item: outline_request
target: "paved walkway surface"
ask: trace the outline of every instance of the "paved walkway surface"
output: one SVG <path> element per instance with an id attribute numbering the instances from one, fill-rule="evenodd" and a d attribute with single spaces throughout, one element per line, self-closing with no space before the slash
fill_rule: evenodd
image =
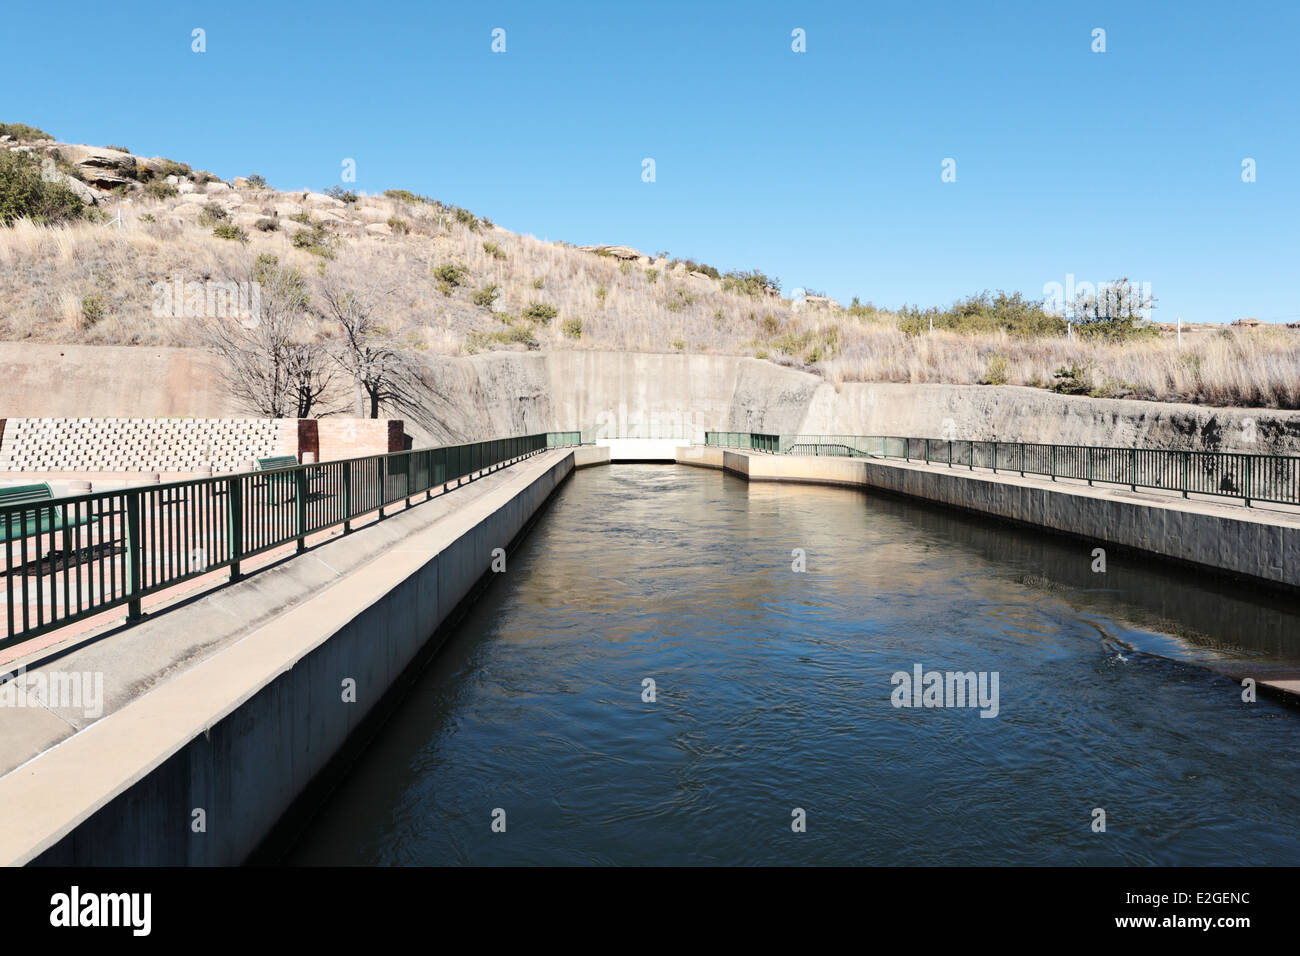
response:
<path id="1" fill-rule="evenodd" d="M 1021 476 L 1019 472 L 977 467 L 973 469 L 963 465 L 870 457 L 862 460 L 921 471 L 968 473 L 976 477 L 1008 483 L 1039 487 L 1048 486 L 1061 490 L 1099 497 L 1138 501 L 1206 514 L 1224 515 L 1271 524 L 1300 526 L 1300 506 L 1269 502 L 1253 502 L 1247 507 L 1243 499 L 1206 495 L 1191 494 L 1185 499 L 1179 490 L 1137 487 L 1136 491 L 1125 485 L 1096 482 L 1090 486 L 1086 480 L 1059 478 L 1029 474 Z"/>

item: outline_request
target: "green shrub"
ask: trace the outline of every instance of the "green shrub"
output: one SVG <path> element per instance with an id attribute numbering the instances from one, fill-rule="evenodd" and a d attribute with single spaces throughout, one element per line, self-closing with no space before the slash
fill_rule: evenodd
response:
<path id="1" fill-rule="evenodd" d="M 604 308 L 607 296 L 607 289 L 602 285 L 598 285 L 595 291 L 596 298 L 601 308 Z"/>
<path id="2" fill-rule="evenodd" d="M 46 182 L 41 176 L 39 165 L 35 158 L 24 153 L 0 150 L 0 225 L 7 226 L 21 218 L 29 218 L 38 223 L 49 225 L 84 218 L 89 214 L 87 208 L 72 190 L 61 183 Z"/>
<path id="3" fill-rule="evenodd" d="M 8 135 L 20 142 L 27 142 L 41 140 L 54 139 L 54 137 L 40 129 L 26 124 L 18 123 L 0 123 L 0 136 Z"/>
<path id="4" fill-rule="evenodd" d="M 331 240 L 326 232 L 323 222 L 314 221 L 310 230 L 299 230 L 291 240 L 292 246 L 327 259 L 333 259 L 334 253 Z"/>
<path id="5" fill-rule="evenodd" d="M 659 270 L 652 268 L 648 268 L 645 273 L 647 280 L 651 283 L 655 283 L 659 276 Z"/>
<path id="6" fill-rule="evenodd" d="M 985 384 L 996 385 L 1006 385 L 1010 378 L 1010 363 L 1007 357 L 1001 354 L 995 354 L 990 359 L 983 380 Z"/>
<path id="7" fill-rule="evenodd" d="M 773 292 L 779 293 L 781 286 L 780 280 L 775 277 L 770 277 L 758 270 L 734 271 L 726 273 L 723 277 L 723 291 L 731 291 L 755 297 Z"/>
<path id="8" fill-rule="evenodd" d="M 505 329 L 491 332 L 471 332 L 467 338 L 467 347 L 471 353 L 496 345 L 508 345 L 521 344 L 532 350 L 539 347 L 534 334 L 535 328 L 527 322 L 518 324 L 508 323 Z"/>
<path id="9" fill-rule="evenodd" d="M 346 190 L 338 184 L 325 190 L 325 194 L 347 204 L 353 204 L 359 201 L 358 194 L 350 190 Z"/>
<path id="10" fill-rule="evenodd" d="M 106 306 L 102 297 L 96 294 L 89 294 L 82 297 L 80 305 L 82 318 L 88 324 L 94 324 L 100 321 L 106 313 Z"/>
<path id="11" fill-rule="evenodd" d="M 544 287 L 544 278 L 540 277 L 534 279 L 532 283 L 532 288 L 539 290 Z"/>
<path id="12" fill-rule="evenodd" d="M 532 302 L 522 312 L 523 317 L 537 322 L 546 326 L 557 317 L 558 311 L 554 306 L 544 303 Z"/>
<path id="13" fill-rule="evenodd" d="M 672 340 L 671 344 L 673 348 L 679 351 L 685 350 L 686 346 L 686 342 L 679 338 Z"/>
<path id="14" fill-rule="evenodd" d="M 898 327 L 907 334 L 916 335 L 928 332 L 932 320 L 934 329 L 969 333 L 1005 331 L 1017 339 L 1065 334 L 1065 320 L 1046 311 L 1043 302 L 1025 299 L 1020 292 L 1008 293 L 1001 290 L 995 294 L 984 292 L 958 300 L 946 309 L 930 308 L 925 310 L 905 305 L 898 313 Z M 854 314 L 870 318 L 878 310 L 859 307 L 849 309 Z"/>
<path id="15" fill-rule="evenodd" d="M 564 320 L 562 327 L 563 334 L 567 337 L 574 339 L 580 339 L 583 331 L 583 323 L 581 318 L 575 317 Z"/>
<path id="16" fill-rule="evenodd" d="M 248 236 L 244 229 L 232 223 L 222 223 L 215 226 L 213 230 L 213 235 L 222 238 L 244 242 L 248 242 Z"/>
<path id="17" fill-rule="evenodd" d="M 484 251 L 495 260 L 503 260 L 507 258 L 506 254 L 496 242 L 486 241 L 483 244 Z"/>
<path id="18" fill-rule="evenodd" d="M 294 268 L 280 267 L 277 255 L 270 253 L 260 253 L 254 261 L 253 274 L 255 279 L 264 285 L 280 287 L 289 299 L 300 302 L 305 305 L 310 301 L 306 278 Z"/>
<path id="19" fill-rule="evenodd" d="M 257 220 L 255 227 L 260 231 L 265 232 L 278 231 L 280 225 L 275 218 L 264 217 Z"/>
<path id="20" fill-rule="evenodd" d="M 161 178 L 155 178 L 146 183 L 143 188 L 144 194 L 152 198 L 159 199 L 163 199 L 175 197 L 179 192 L 178 187 Z"/>
<path id="21" fill-rule="evenodd" d="M 125 153 L 131 153 L 131 150 L 127 147 L 119 145 L 111 145 L 111 144 L 104 147 L 105 149 L 119 151 Z"/>
<path id="22" fill-rule="evenodd" d="M 399 235 L 405 235 L 409 230 L 408 225 L 405 220 L 395 217 L 387 219 L 387 224 L 392 232 Z"/>
<path id="23" fill-rule="evenodd" d="M 422 203 L 429 204 L 432 202 L 429 198 L 415 194 L 409 190 L 401 189 L 388 189 L 383 192 L 383 196 L 391 199 L 412 204 Z"/>
<path id="24" fill-rule="evenodd" d="M 155 217 L 151 214 L 144 214 L 139 217 L 139 221 L 143 223 L 147 223 L 151 224 L 156 222 Z"/>
<path id="25" fill-rule="evenodd" d="M 214 202 L 208 202 L 204 207 L 200 214 L 199 219 L 200 224 L 206 226 L 213 226 L 228 221 L 229 215 L 224 208 Z"/>
<path id="26" fill-rule="evenodd" d="M 257 174 L 253 174 L 246 177 L 249 188 L 261 189 L 266 188 L 268 184 L 266 179 L 262 176 Z"/>
<path id="27" fill-rule="evenodd" d="M 1093 390 L 1091 370 L 1086 363 L 1073 363 L 1069 366 L 1058 368 L 1053 374 L 1054 381 L 1051 386 L 1051 390 L 1062 394 L 1079 395 L 1087 395 Z"/>
<path id="28" fill-rule="evenodd" d="M 443 286 L 450 288 L 456 288 L 463 284 L 468 275 L 468 270 L 463 266 L 452 262 L 436 267 L 433 271 L 434 278 Z"/>
<path id="29" fill-rule="evenodd" d="M 498 285 L 487 285 L 473 294 L 472 299 L 475 305 L 486 307 L 491 307 L 499 295 L 500 291 Z"/>
<path id="30" fill-rule="evenodd" d="M 160 160 L 161 168 L 156 175 L 163 177 L 174 175 L 180 178 L 189 178 L 192 174 L 192 170 L 189 165 L 165 158 Z"/>
<path id="31" fill-rule="evenodd" d="M 459 224 L 467 226 L 471 231 L 475 231 L 479 228 L 480 222 L 476 216 L 467 210 L 460 207 L 451 207 L 451 211 L 455 219 Z"/>

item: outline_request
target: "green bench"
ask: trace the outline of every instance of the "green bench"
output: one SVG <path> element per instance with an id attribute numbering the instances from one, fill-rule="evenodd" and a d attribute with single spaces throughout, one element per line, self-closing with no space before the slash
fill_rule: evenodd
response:
<path id="1" fill-rule="evenodd" d="M 0 487 L 0 507 L 32 504 L 38 506 L 21 511 L 16 515 L 0 515 L 0 541 L 6 541 L 14 539 L 48 534 L 55 531 L 62 532 L 64 553 L 71 553 L 73 528 L 90 523 L 90 519 L 75 517 L 65 520 L 61 509 L 53 507 L 40 507 L 38 503 L 55 499 L 49 483 Z"/>
<path id="2" fill-rule="evenodd" d="M 296 468 L 299 463 L 295 456 L 274 456 L 256 459 L 258 472 L 267 473 L 266 483 L 268 488 L 268 497 L 271 502 L 275 504 L 274 495 L 277 488 L 286 486 L 296 491 L 296 476 L 290 469 Z"/>

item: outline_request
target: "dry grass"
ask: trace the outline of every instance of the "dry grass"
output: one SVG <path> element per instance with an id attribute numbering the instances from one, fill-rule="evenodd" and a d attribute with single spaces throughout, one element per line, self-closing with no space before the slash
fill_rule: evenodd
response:
<path id="1" fill-rule="evenodd" d="M 1228 406 L 1300 408 L 1300 335 L 1286 328 L 1237 329 L 1226 327 L 1220 332 L 1199 337 L 1179 348 L 1173 339 L 1164 338 L 1121 344 L 1049 338 L 1019 341 L 1002 334 L 974 335 L 942 332 L 910 338 L 893 328 L 881 325 L 852 334 L 843 352 L 821 366 L 832 381 L 866 381 L 1009 384 L 1048 388 L 1063 380 L 1055 376 L 1060 369 L 1074 367 L 1091 395 L 1102 397 L 1127 397 Z"/>
<path id="2" fill-rule="evenodd" d="M 789 301 L 724 292 L 720 282 L 691 276 L 663 261 L 637 266 L 493 227 L 470 228 L 433 206 L 368 196 L 348 208 L 304 204 L 301 195 L 246 188 L 229 194 L 151 200 L 138 193 L 122 205 L 122 227 L 85 223 L 47 229 L 24 221 L 0 232 L 0 333 L 5 339 L 71 343 L 197 346 L 194 321 L 153 316 L 151 286 L 179 274 L 190 280 L 242 278 L 255 255 L 269 251 L 314 279 L 321 267 L 383 290 L 393 326 L 405 330 L 428 351 L 443 354 L 522 348 L 713 352 L 750 355 L 818 372 L 833 381 L 997 383 L 1050 387 L 1060 368 L 1074 366 L 1093 395 L 1286 408 L 1300 408 L 1300 334 L 1284 329 L 1230 330 L 1198 336 L 1179 350 L 1169 338 L 1126 345 L 941 332 L 909 338 L 885 311 L 866 319 L 841 312 L 796 312 Z M 305 227 L 289 219 L 300 210 L 324 219 L 333 259 L 292 247 L 292 236 Z M 250 236 L 247 244 L 215 237 L 196 215 L 202 202 L 221 203 Z M 465 268 L 461 285 L 441 288 L 433 270 L 451 264 Z M 366 224 L 402 220 L 405 234 L 372 235 Z M 532 305 L 552 306 L 557 315 L 549 321 L 523 317 Z M 499 290 L 492 306 L 475 305 L 474 294 L 493 285 Z M 91 295 L 103 305 L 100 318 L 88 320 L 81 303 Z M 254 226 L 262 218 L 274 218 L 280 228 L 265 233 Z"/>

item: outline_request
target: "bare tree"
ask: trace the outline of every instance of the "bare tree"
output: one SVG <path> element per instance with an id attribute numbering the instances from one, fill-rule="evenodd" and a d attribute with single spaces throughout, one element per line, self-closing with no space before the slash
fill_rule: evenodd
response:
<path id="1" fill-rule="evenodd" d="M 322 278 L 320 285 L 320 313 L 324 319 L 336 323 L 341 333 L 331 355 L 337 366 L 353 380 L 356 397 L 356 413 L 358 417 L 378 418 L 382 409 L 389 407 L 423 422 L 428 416 L 427 398 L 429 394 L 428 372 L 414 351 L 416 342 L 412 336 L 393 330 L 383 307 L 389 292 L 379 291 L 375 283 L 365 288 L 333 275 Z"/>
<path id="2" fill-rule="evenodd" d="M 294 269 L 282 265 L 273 256 L 261 255 L 245 271 L 249 289 L 247 314 L 242 318 L 209 318 L 204 325 L 205 346 L 222 359 L 225 384 L 239 404 L 258 414 L 274 418 L 292 417 L 305 418 L 326 413 L 319 408 L 330 386 L 333 368 L 328 351 L 311 327 L 306 279 Z"/>

